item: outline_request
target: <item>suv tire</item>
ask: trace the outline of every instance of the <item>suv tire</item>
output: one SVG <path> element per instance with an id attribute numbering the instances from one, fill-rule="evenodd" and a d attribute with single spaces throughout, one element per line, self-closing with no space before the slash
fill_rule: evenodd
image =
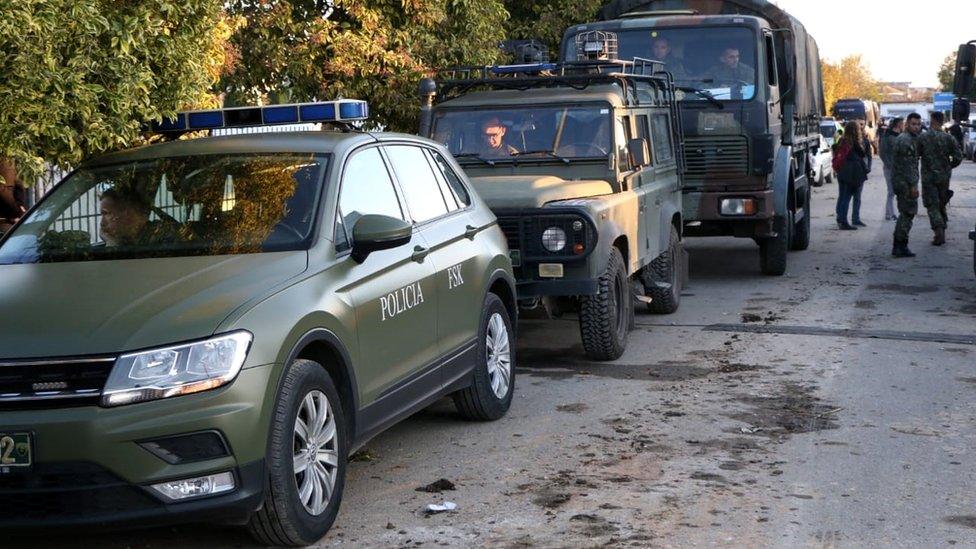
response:
<path id="1" fill-rule="evenodd" d="M 647 269 L 649 269 L 644 278 L 645 294 L 652 299 L 647 308 L 649 312 L 657 314 L 671 314 L 678 310 L 683 283 L 682 278 L 682 243 L 676 228 L 671 225 L 669 247 L 665 252 L 651 262 Z M 663 281 L 670 285 L 668 288 L 660 288 L 656 286 L 655 281 Z"/>
<path id="2" fill-rule="evenodd" d="M 470 386 L 452 394 L 457 411 L 466 419 L 481 421 L 497 420 L 506 414 L 511 404 L 514 391 L 515 367 L 515 349 L 512 325 L 509 313 L 501 299 L 491 292 L 485 297 L 477 345 L 477 362 L 473 372 Z"/>
<path id="3" fill-rule="evenodd" d="M 616 247 L 611 247 L 606 269 L 599 279 L 599 291 L 597 295 L 581 296 L 579 320 L 582 342 L 587 356 L 595 360 L 606 361 L 618 359 L 625 352 L 633 311 L 633 293 L 621 253 Z"/>
<path id="4" fill-rule="evenodd" d="M 760 263 L 760 267 L 763 274 L 773 276 L 781 276 L 785 274 L 787 262 L 787 255 L 790 240 L 789 231 L 791 223 L 786 219 L 780 216 L 775 216 L 773 226 L 777 236 L 759 240 Z"/>
<path id="5" fill-rule="evenodd" d="M 261 508 L 253 514 L 248 524 L 249 531 L 261 544 L 277 546 L 301 546 L 313 544 L 326 534 L 334 522 L 338 512 L 343 492 L 348 451 L 347 426 L 338 393 L 331 378 L 321 364 L 308 360 L 297 359 L 288 367 L 281 384 L 273 412 L 267 456 L 267 474 L 265 500 Z M 305 471 L 295 472 L 295 463 L 304 450 L 324 459 L 312 459 Z M 331 495 L 318 497 L 328 485 L 330 476 L 332 486 Z M 311 490 L 307 502 L 303 501 L 301 491 Z M 325 416 L 318 415 L 324 404 Z M 318 436 L 314 435 L 315 430 L 321 431 Z M 298 432 L 304 428 L 304 436 Z"/>

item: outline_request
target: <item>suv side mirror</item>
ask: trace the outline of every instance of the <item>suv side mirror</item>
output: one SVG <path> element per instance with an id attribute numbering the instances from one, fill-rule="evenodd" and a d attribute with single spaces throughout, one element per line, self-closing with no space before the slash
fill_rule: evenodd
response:
<path id="1" fill-rule="evenodd" d="M 412 225 L 403 220 L 383 215 L 368 214 L 359 218 L 355 224 L 353 232 L 352 258 L 358 263 L 362 263 L 371 253 L 376 251 L 395 248 L 409 243 L 412 237 Z"/>
<path id="2" fill-rule="evenodd" d="M 628 150 L 631 160 L 633 166 L 638 167 L 642 167 L 651 164 L 651 160 L 650 149 L 647 140 L 644 138 L 635 138 L 628 141 Z"/>

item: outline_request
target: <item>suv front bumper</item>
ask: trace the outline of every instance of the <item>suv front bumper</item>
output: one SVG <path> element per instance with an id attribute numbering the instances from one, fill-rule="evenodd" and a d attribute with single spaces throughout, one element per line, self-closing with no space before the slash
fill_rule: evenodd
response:
<path id="1" fill-rule="evenodd" d="M 6 432 L 30 432 L 33 440 L 33 466 L 25 471 L 12 470 L 0 477 L 0 529 L 28 530 L 58 526 L 99 526 L 118 525 L 138 527 L 179 522 L 220 521 L 242 523 L 262 504 L 265 478 L 264 460 L 274 391 L 278 369 L 270 365 L 244 369 L 230 385 L 210 392 L 112 408 L 90 406 L 54 409 L 0 410 L 0 429 Z M 171 502 L 151 488 L 152 484 L 213 474 L 230 471 L 235 477 L 235 488 L 227 493 Z M 200 454 L 197 449 L 179 450 L 165 458 L 146 448 L 147 443 L 200 432 L 218 433 L 224 441 L 223 450 Z"/>

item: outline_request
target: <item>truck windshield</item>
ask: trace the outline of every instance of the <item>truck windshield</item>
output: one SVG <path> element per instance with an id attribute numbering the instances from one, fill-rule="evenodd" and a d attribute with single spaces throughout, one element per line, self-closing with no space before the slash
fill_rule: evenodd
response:
<path id="1" fill-rule="evenodd" d="M 711 97 L 718 100 L 750 100 L 756 96 L 757 66 L 756 38 L 752 30 L 744 27 L 684 28 L 659 28 L 648 27 L 640 29 L 625 29 L 616 32 L 619 43 L 619 59 L 630 60 L 636 57 L 663 61 L 667 70 L 673 74 L 677 88 L 687 88 L 684 93 L 677 94 L 685 101 L 706 101 Z M 570 39 L 567 49 L 568 60 L 579 59 L 574 39 Z"/>
<path id="2" fill-rule="evenodd" d="M 0 248 L 0 264 L 105 260 L 196 255 L 238 254 L 303 249 L 308 247 L 327 158 L 313 155 L 265 154 L 257 155 L 208 155 L 160 158 L 79 169 L 55 187 L 49 196 L 11 233 Z"/>
<path id="3" fill-rule="evenodd" d="M 443 109 L 434 114 L 433 139 L 445 144 L 459 161 L 516 162 L 521 159 L 546 160 L 566 160 L 576 158 L 606 158 L 612 148 L 611 139 L 611 111 L 608 105 L 561 107 L 520 105 L 502 108 L 476 109 Z"/>

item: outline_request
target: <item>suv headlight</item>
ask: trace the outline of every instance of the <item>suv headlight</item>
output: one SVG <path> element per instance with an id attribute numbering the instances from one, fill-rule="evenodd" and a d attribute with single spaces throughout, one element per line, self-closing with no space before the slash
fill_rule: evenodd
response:
<path id="1" fill-rule="evenodd" d="M 189 394 L 218 388 L 232 381 L 241 370 L 253 336 L 243 330 L 188 344 L 172 346 L 123 355 L 117 359 L 105 387 L 102 398 L 102 406 L 110 407 Z"/>
<path id="2" fill-rule="evenodd" d="M 541 238 L 543 247 L 550 252 L 556 253 L 561 251 L 566 247 L 567 241 L 567 236 L 564 230 L 558 227 L 548 227 L 543 233 Z"/>

